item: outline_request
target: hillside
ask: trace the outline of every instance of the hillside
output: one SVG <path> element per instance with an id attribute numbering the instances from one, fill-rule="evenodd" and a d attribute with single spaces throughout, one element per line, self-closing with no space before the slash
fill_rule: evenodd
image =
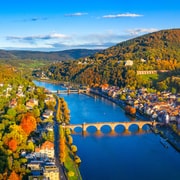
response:
<path id="1" fill-rule="evenodd" d="M 31 51 L 11 50 L 13 51 L 4 50 L 0 50 L 0 59 L 9 59 L 14 60 L 16 59 L 21 60 L 23 59 L 42 60 L 57 61 L 72 60 L 78 59 L 83 57 L 90 56 L 101 50 L 78 49 L 74 49 L 72 50 L 68 50 L 52 52 Z"/>
<path id="2" fill-rule="evenodd" d="M 80 59 L 76 61 L 56 63 L 46 67 L 43 70 L 48 78 L 53 79 L 60 81 L 69 81 L 92 86 L 100 85 L 105 83 L 122 87 L 131 87 L 135 88 L 146 87 L 156 88 L 160 90 L 171 90 L 173 87 L 173 91 L 179 92 L 180 88 L 179 76 L 180 72 L 180 28 L 175 30 L 165 30 L 149 34 L 123 42 L 85 59 Z M 161 70 L 166 70 L 167 73 L 161 73 L 146 75 L 142 76 L 137 74 L 137 71 L 151 71 L 154 70 L 161 72 Z M 124 60 L 129 59 L 133 60 L 133 64 L 127 66 Z M 143 58 L 148 61 L 139 61 Z"/>
<path id="3" fill-rule="evenodd" d="M 96 58 L 107 59 L 112 59 L 125 60 L 129 59 L 136 60 L 142 59 L 142 58 L 146 60 L 169 59 L 175 59 L 180 61 L 180 29 L 172 29 L 170 30 L 163 30 L 144 35 L 130 40 L 125 41 L 116 45 L 105 50 L 101 53 L 97 53 L 95 56 Z"/>

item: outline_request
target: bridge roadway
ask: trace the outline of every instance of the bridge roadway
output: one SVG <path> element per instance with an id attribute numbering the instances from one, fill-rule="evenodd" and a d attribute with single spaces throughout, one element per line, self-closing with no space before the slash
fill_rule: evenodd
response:
<path id="1" fill-rule="evenodd" d="M 87 131 L 87 128 L 90 127 L 96 127 L 97 131 L 101 131 L 101 128 L 104 126 L 109 126 L 111 128 L 111 132 L 112 130 L 113 132 L 118 125 L 124 126 L 125 130 L 129 130 L 129 127 L 132 125 L 137 125 L 139 129 L 142 129 L 144 125 L 156 126 L 156 125 L 161 123 L 157 122 L 143 121 L 142 121 L 132 121 L 128 122 L 105 122 L 91 123 L 75 124 L 67 125 L 63 126 L 66 128 L 70 128 L 73 131 L 78 127 L 82 128 L 82 131 Z"/>
<path id="2" fill-rule="evenodd" d="M 51 91 L 53 93 L 61 94 L 65 94 L 78 93 L 86 92 L 88 90 L 84 89 L 67 89 L 63 90 Z"/>

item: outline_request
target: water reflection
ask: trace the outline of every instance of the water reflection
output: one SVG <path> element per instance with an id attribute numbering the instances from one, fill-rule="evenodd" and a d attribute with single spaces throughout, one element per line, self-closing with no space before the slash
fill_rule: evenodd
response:
<path id="1" fill-rule="evenodd" d="M 160 143 L 159 136 L 153 133 L 144 126 L 143 130 L 131 127 L 127 130 L 120 126 L 118 126 L 114 132 L 109 130 L 104 129 L 100 131 L 92 131 L 84 132 L 82 137 L 82 129 L 76 129 L 72 133 L 74 143 L 78 148 L 78 154 L 82 161 L 80 168 L 83 180 L 137 180 L 161 180 L 159 179 L 168 180 L 170 179 L 175 180 L 179 180 L 180 178 L 179 164 L 180 160 L 180 156 L 170 145 L 167 149 Z M 81 124 L 84 122 L 88 123 L 103 122 L 134 121 L 134 119 L 130 119 L 121 108 L 113 103 L 102 98 L 97 97 L 95 99 L 85 95 L 78 95 L 72 94 L 70 95 L 62 95 L 65 99 L 71 112 L 71 124 Z M 37 82 L 37 84 L 53 90 L 60 89 L 59 85 Z M 142 117 L 137 118 L 142 120 Z"/>
<path id="2" fill-rule="evenodd" d="M 125 131 L 119 133 L 113 130 L 112 130 L 109 132 L 108 133 L 100 130 L 94 131 L 96 132 L 82 131 L 81 132 L 71 131 L 72 136 L 73 135 L 81 135 L 85 137 L 87 136 L 102 137 L 111 137 L 115 136 L 113 137 L 124 136 L 144 135 L 143 134 L 153 133 L 149 130 L 138 129 L 137 131 L 133 131 L 135 132 L 125 129 L 127 130 L 123 130 Z"/>

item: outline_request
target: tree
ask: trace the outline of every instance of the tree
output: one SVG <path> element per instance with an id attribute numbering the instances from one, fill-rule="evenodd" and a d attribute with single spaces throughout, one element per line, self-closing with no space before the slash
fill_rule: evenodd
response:
<path id="1" fill-rule="evenodd" d="M 59 139 L 60 137 L 59 145 L 60 155 L 59 153 L 61 163 L 63 163 L 65 160 L 66 153 L 65 150 L 66 147 L 65 142 L 65 137 L 64 128 L 63 130 L 62 126 L 60 126 L 59 131 L 59 137 L 60 135 Z"/>
<path id="2" fill-rule="evenodd" d="M 77 150 L 77 146 L 75 145 L 71 145 L 71 149 L 74 154 L 76 154 Z"/>
<path id="3" fill-rule="evenodd" d="M 10 108 L 9 110 L 8 108 L 7 115 L 14 117 L 16 116 L 16 110 L 14 108 Z"/>
<path id="4" fill-rule="evenodd" d="M 16 151 L 17 147 L 17 143 L 18 144 L 16 140 L 15 139 L 11 139 L 8 143 L 9 149 L 13 150 L 11 151 Z"/>
<path id="5" fill-rule="evenodd" d="M 168 87 L 165 81 L 160 81 L 162 82 L 158 82 L 157 85 L 157 89 L 161 91 L 163 91 L 167 89 Z"/>
<path id="6" fill-rule="evenodd" d="M 16 171 L 12 171 L 8 179 L 9 180 L 20 180 L 20 177 L 14 172 Z"/>
<path id="7" fill-rule="evenodd" d="M 67 138 L 68 138 L 68 142 L 71 146 L 73 142 L 73 140 L 72 136 L 68 135 Z"/>
<path id="8" fill-rule="evenodd" d="M 171 90 L 172 93 L 175 94 L 176 94 L 177 91 L 176 88 L 172 87 Z"/>
<path id="9" fill-rule="evenodd" d="M 28 135 L 33 131 L 35 130 L 37 125 L 35 117 L 31 114 L 30 113 L 26 113 L 23 118 L 22 117 L 21 124 L 20 125 L 27 135 Z"/>
<path id="10" fill-rule="evenodd" d="M 11 125 L 9 128 L 9 132 L 4 134 L 3 139 L 3 141 L 6 146 L 12 151 L 17 151 L 19 152 L 23 145 L 24 146 L 26 144 L 27 136 L 23 129 L 20 126 L 16 125 Z"/>
<path id="11" fill-rule="evenodd" d="M 9 110 L 8 108 L 6 115 L 5 116 L 6 118 L 11 120 L 14 121 L 17 113 L 15 109 L 14 108 L 10 108 Z"/>
<path id="12" fill-rule="evenodd" d="M 33 152 L 34 150 L 34 144 L 31 140 L 29 143 L 28 141 L 27 148 L 27 149 Z"/>
<path id="13" fill-rule="evenodd" d="M 4 173 L 6 168 L 8 167 L 7 154 L 6 156 L 5 152 L 0 149 L 0 173 Z M 1 178 L 0 177 L 0 179 L 1 179 Z"/>
<path id="14" fill-rule="evenodd" d="M 68 171 L 68 177 L 73 177 L 75 174 L 73 171 Z"/>
<path id="15" fill-rule="evenodd" d="M 36 105 L 33 109 L 33 113 L 36 119 L 37 118 L 40 116 L 40 111 L 38 107 Z"/>
<path id="16" fill-rule="evenodd" d="M 75 158 L 75 162 L 79 167 L 81 162 L 81 161 L 80 157 L 76 155 Z"/>

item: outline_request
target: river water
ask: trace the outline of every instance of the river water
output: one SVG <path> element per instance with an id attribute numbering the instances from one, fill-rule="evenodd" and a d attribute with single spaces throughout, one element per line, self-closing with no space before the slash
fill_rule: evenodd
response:
<path id="1" fill-rule="evenodd" d="M 76 129 L 76 132 L 73 136 L 74 143 L 78 148 L 78 154 L 82 161 L 80 168 L 83 180 L 180 180 L 180 172 L 179 168 L 180 164 L 180 154 L 173 148 L 169 144 L 167 149 L 161 144 L 159 135 L 154 134 L 148 130 L 148 127 L 144 127 L 144 131 L 138 131 L 137 127 L 131 126 L 129 132 L 123 132 L 123 127 L 117 127 L 116 132 L 110 134 L 110 128 L 106 127 L 102 127 L 102 133 L 97 133 L 94 127 L 88 128 L 88 132 L 84 137 L 82 134 L 80 129 Z M 98 96 L 92 97 L 85 95 L 72 94 L 68 95 L 62 95 L 68 104 L 71 114 L 71 124 L 81 124 L 84 122 L 127 121 L 133 121 L 129 117 L 125 115 L 123 110 L 115 104 L 106 100 L 107 99 L 96 97 Z M 57 90 L 63 88 L 58 85 L 35 81 L 36 85 L 45 87 L 50 90 Z"/>

